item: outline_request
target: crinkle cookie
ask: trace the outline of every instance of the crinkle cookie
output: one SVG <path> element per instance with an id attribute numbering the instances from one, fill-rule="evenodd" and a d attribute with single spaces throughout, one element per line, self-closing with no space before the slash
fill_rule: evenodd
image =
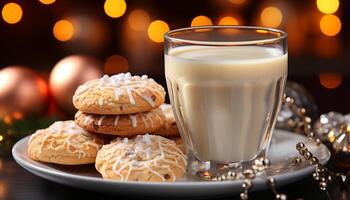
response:
<path id="1" fill-rule="evenodd" d="M 87 113 L 105 115 L 111 115 L 128 114 L 149 111 L 160 106 L 164 102 L 165 96 L 164 88 L 146 75 L 140 76 L 133 76 L 129 73 L 122 73 L 110 77 L 106 74 L 102 78 L 89 81 L 78 87 L 73 97 L 73 103 L 75 107 L 83 112 Z"/>
<path id="2" fill-rule="evenodd" d="M 159 108 L 146 112 L 133 114 L 115 115 L 102 115 L 88 114 L 78 111 L 75 116 L 75 120 L 78 125 L 83 128 L 89 131 L 106 134 L 130 137 L 140 134 L 145 134 L 156 130 L 163 126 L 165 122 L 165 116 Z"/>
<path id="3" fill-rule="evenodd" d="M 112 179 L 122 181 L 136 181 L 159 182 L 173 182 L 183 176 L 186 170 L 187 160 L 186 162 L 186 157 L 180 149 L 176 146 L 175 142 L 160 136 L 152 135 L 139 135 L 132 139 L 124 138 L 118 138 L 110 144 L 104 145 L 97 155 L 95 166 L 104 179 Z"/>
<path id="4" fill-rule="evenodd" d="M 103 146 L 103 140 L 95 135 L 88 132 L 77 125 L 76 125 L 74 121 L 59 121 L 54 123 L 46 129 L 39 130 L 32 134 L 28 143 L 28 154 L 32 159 L 44 162 L 60 164 L 67 165 L 74 165 L 94 163 L 98 150 Z"/>
<path id="5" fill-rule="evenodd" d="M 179 131 L 177 126 L 176 123 L 173 111 L 170 104 L 162 104 L 160 107 L 166 119 L 164 125 L 159 129 L 152 133 L 153 134 L 159 135 L 167 137 L 174 137 L 179 136 Z"/>

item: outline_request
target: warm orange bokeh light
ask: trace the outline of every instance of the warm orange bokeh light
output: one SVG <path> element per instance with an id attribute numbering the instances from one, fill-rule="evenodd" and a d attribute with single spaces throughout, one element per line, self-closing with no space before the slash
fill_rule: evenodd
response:
<path id="1" fill-rule="evenodd" d="M 339 6 L 339 0 L 317 0 L 317 8 L 322 12 L 326 14 L 332 14 L 336 12 L 338 10 Z"/>
<path id="2" fill-rule="evenodd" d="M 320 29 L 323 34 L 329 36 L 333 36 L 337 35 L 340 31 L 342 26 L 340 19 L 337 16 L 333 15 L 326 15 L 322 17 L 320 21 Z"/>
<path id="3" fill-rule="evenodd" d="M 150 18 L 149 14 L 145 11 L 141 9 L 135 9 L 137 10 L 133 10 L 128 17 L 128 23 L 129 25 L 133 30 L 140 31 L 146 30 L 150 22 Z"/>
<path id="4" fill-rule="evenodd" d="M 199 15 L 201 16 L 198 16 L 194 18 L 193 19 L 191 22 L 191 26 L 202 26 L 213 25 L 213 24 L 210 18 L 207 17 L 203 15 Z"/>
<path id="5" fill-rule="evenodd" d="M 57 0 L 39 0 L 40 2 L 46 5 L 48 5 L 53 3 Z"/>
<path id="6" fill-rule="evenodd" d="M 3 119 L 4 123 L 8 125 L 12 123 L 12 118 L 8 115 L 6 115 Z"/>
<path id="7" fill-rule="evenodd" d="M 7 186 L 6 182 L 0 180 L 0 199 L 4 199 L 7 194 L 8 189 Z"/>
<path id="8" fill-rule="evenodd" d="M 242 4 L 246 2 L 246 0 L 228 0 L 233 4 L 239 5 Z"/>
<path id="9" fill-rule="evenodd" d="M 321 85 L 328 89 L 334 89 L 340 86 L 342 82 L 342 75 L 338 73 L 321 73 L 319 76 L 320 81 Z"/>
<path id="10" fill-rule="evenodd" d="M 23 114 L 22 113 L 17 111 L 17 112 L 12 113 L 12 117 L 17 120 L 23 119 Z"/>
<path id="11" fill-rule="evenodd" d="M 276 28 L 281 25 L 283 17 L 281 10 L 279 8 L 273 7 L 272 6 L 270 7 L 264 8 L 260 16 L 260 19 L 263 25 L 269 27 Z"/>
<path id="12" fill-rule="evenodd" d="M 74 35 L 74 31 L 75 32 L 73 24 L 69 20 L 65 20 L 61 20 L 57 22 L 56 22 L 53 28 L 53 33 L 55 38 L 60 41 L 67 41 L 71 39 Z"/>
<path id="13" fill-rule="evenodd" d="M 109 57 L 108 57 L 106 61 L 105 60 L 104 68 L 104 72 L 109 75 L 112 75 L 117 74 L 123 72 L 127 72 L 128 70 L 128 62 L 126 58 L 122 56 L 118 55 L 113 55 Z"/>
<path id="14" fill-rule="evenodd" d="M 2 12 L 2 17 L 4 21 L 10 24 L 14 24 L 17 23 L 21 20 L 23 13 L 22 9 L 19 4 L 13 3 L 8 3 L 3 7 Z"/>
<path id="15" fill-rule="evenodd" d="M 164 34 L 169 31 L 169 27 L 167 23 L 161 20 L 154 20 L 148 27 L 148 37 L 153 41 L 159 43 L 164 41 Z"/>
<path id="16" fill-rule="evenodd" d="M 125 0 L 106 0 L 104 4 L 104 10 L 107 15 L 112 18 L 116 18 L 120 17 L 125 13 L 127 6 Z"/>
<path id="17" fill-rule="evenodd" d="M 239 25 L 239 21 L 234 17 L 228 16 L 221 18 L 218 23 L 218 25 Z"/>

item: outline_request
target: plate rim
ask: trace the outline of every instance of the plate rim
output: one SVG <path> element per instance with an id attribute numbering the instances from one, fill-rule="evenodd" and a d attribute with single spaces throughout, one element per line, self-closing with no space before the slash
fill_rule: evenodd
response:
<path id="1" fill-rule="evenodd" d="M 239 180 L 217 181 L 204 181 L 198 180 L 171 182 L 148 182 L 126 181 L 120 181 L 105 179 L 101 177 L 90 177 L 82 175 L 77 175 L 62 171 L 51 170 L 40 166 L 47 164 L 42 162 L 32 160 L 33 162 L 37 162 L 41 165 L 35 165 L 26 161 L 26 160 L 21 158 L 22 155 L 17 154 L 16 150 L 22 148 L 19 146 L 27 142 L 29 139 L 30 135 L 29 135 L 16 142 L 12 149 L 12 153 L 13 157 L 18 164 L 25 169 L 33 173 L 32 171 L 43 174 L 52 176 L 58 178 L 63 178 L 73 180 L 79 180 L 91 182 L 97 182 L 100 184 L 109 184 L 135 186 L 151 187 L 155 187 L 159 186 L 164 188 L 165 187 L 184 187 L 188 186 L 195 187 L 208 186 L 208 185 L 217 187 L 218 186 L 231 186 L 237 184 L 242 184 L 244 180 L 240 179 Z M 310 173 L 314 170 L 314 166 L 310 165 L 306 167 L 293 172 L 294 171 L 290 171 L 279 174 L 273 176 L 277 182 L 281 181 L 283 182 L 286 178 L 287 180 L 292 173 L 295 177 L 299 177 Z M 256 177 L 253 181 L 253 185 L 256 184 L 261 184 L 265 182 L 264 178 L 260 177 Z M 329 160 L 331 155 L 329 150 L 324 144 L 320 144 L 327 149 L 327 158 L 324 163 L 320 164 L 326 164 Z M 287 134 L 294 133 L 289 131 L 278 129 L 274 129 L 279 131 L 286 132 Z M 26 153 L 24 154 L 30 159 Z M 298 135 L 303 137 L 307 138 L 302 135 Z M 38 176 L 37 174 L 34 175 Z"/>

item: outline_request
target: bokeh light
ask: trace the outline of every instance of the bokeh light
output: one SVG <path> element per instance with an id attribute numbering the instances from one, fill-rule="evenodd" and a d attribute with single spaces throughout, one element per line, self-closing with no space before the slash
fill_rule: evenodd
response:
<path id="1" fill-rule="evenodd" d="M 38 0 L 43 4 L 48 5 L 53 3 L 57 0 Z"/>
<path id="2" fill-rule="evenodd" d="M 107 75 L 112 75 L 117 74 L 123 72 L 127 72 L 129 67 L 127 59 L 125 57 L 118 55 L 113 55 L 109 57 L 108 57 L 106 61 L 105 60 L 104 69 L 104 73 L 109 74 Z"/>
<path id="3" fill-rule="evenodd" d="M 12 112 L 12 117 L 17 120 L 23 119 L 23 113 L 17 111 L 13 113 Z"/>
<path id="4" fill-rule="evenodd" d="M 104 10 L 107 15 L 112 18 L 116 18 L 120 17 L 125 13 L 127 6 L 125 0 L 106 0 L 104 4 Z"/>
<path id="5" fill-rule="evenodd" d="M 144 10 L 140 9 L 135 9 L 137 10 L 133 10 L 128 17 L 128 23 L 129 25 L 133 30 L 140 31 L 146 30 L 148 25 L 149 25 L 150 21 L 150 17 L 148 13 Z"/>
<path id="6" fill-rule="evenodd" d="M 55 38 L 60 41 L 67 41 L 71 39 L 74 35 L 75 30 L 73 24 L 73 23 L 66 19 L 62 19 L 64 20 L 58 20 L 60 21 L 56 22 L 53 28 L 53 33 Z"/>
<path id="7" fill-rule="evenodd" d="M 339 0 L 317 0 L 317 8 L 322 12 L 326 14 L 332 14 L 336 12 L 338 10 L 339 6 Z"/>
<path id="8" fill-rule="evenodd" d="M 213 25 L 212 20 L 209 18 L 203 15 L 199 15 L 201 16 L 198 16 L 194 18 L 193 19 L 191 22 L 191 26 L 202 26 Z"/>
<path id="9" fill-rule="evenodd" d="M 0 135 L 0 142 L 2 142 L 4 138 L 3 135 Z M 1 170 L 1 166 L 0 164 L 0 168 Z"/>
<path id="10" fill-rule="evenodd" d="M 240 5 L 246 2 L 246 0 L 229 0 L 229 2 L 236 5 Z"/>
<path id="11" fill-rule="evenodd" d="M 224 16 L 226 17 L 221 18 L 218 23 L 218 25 L 239 25 L 239 23 L 238 19 L 237 19 L 234 17 L 228 16 Z"/>
<path id="12" fill-rule="evenodd" d="M 148 29 L 148 35 L 151 40 L 155 42 L 159 43 L 164 41 L 164 34 L 169 31 L 169 27 L 167 23 L 161 20 L 156 20 L 149 24 Z"/>
<path id="13" fill-rule="evenodd" d="M 338 73 L 322 73 L 319 75 L 319 79 L 322 86 L 328 89 L 334 89 L 338 87 L 342 84 L 342 75 Z"/>
<path id="14" fill-rule="evenodd" d="M 282 13 L 280 9 L 276 7 L 271 7 L 273 6 L 265 8 L 264 8 L 260 16 L 261 21 L 263 25 L 269 27 L 276 28 L 281 25 L 283 17 Z"/>
<path id="15" fill-rule="evenodd" d="M 0 199 L 4 199 L 5 197 L 6 195 L 7 197 L 7 187 L 6 182 L 5 182 L 1 180 L 0 181 Z"/>
<path id="16" fill-rule="evenodd" d="M 3 7 L 2 12 L 2 17 L 4 21 L 10 24 L 14 24 L 17 23 L 21 20 L 23 13 L 22 9 L 19 4 L 13 3 L 8 3 Z"/>
<path id="17" fill-rule="evenodd" d="M 6 115 L 3 119 L 4 123 L 8 125 L 12 123 L 12 118 L 11 117 L 7 115 L 7 117 Z"/>
<path id="18" fill-rule="evenodd" d="M 337 35 L 340 31 L 342 26 L 340 19 L 337 16 L 333 15 L 326 15 L 322 17 L 320 21 L 320 29 L 323 34 L 329 36 L 333 36 Z"/>

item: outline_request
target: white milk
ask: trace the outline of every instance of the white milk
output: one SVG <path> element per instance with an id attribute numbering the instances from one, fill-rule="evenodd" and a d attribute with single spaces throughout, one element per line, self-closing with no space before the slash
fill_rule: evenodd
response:
<path id="1" fill-rule="evenodd" d="M 279 109 L 287 72 L 287 54 L 283 54 L 281 50 L 272 48 L 248 46 L 232 47 L 210 47 L 188 46 L 171 49 L 165 57 L 165 72 L 171 101 L 175 109 L 177 118 L 183 135 L 187 136 L 187 140 L 190 144 L 190 150 L 202 161 L 213 161 L 221 163 L 227 163 L 251 160 L 268 145 L 277 113 Z"/>

